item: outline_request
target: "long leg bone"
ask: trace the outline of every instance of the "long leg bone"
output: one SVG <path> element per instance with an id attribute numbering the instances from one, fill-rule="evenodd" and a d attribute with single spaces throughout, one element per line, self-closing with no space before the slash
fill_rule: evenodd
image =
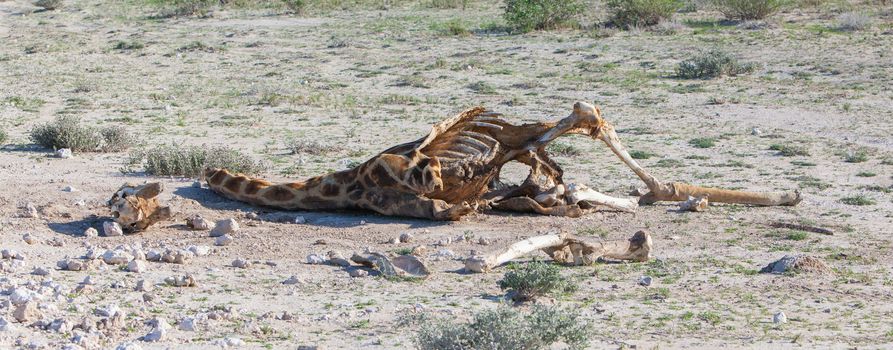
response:
<path id="1" fill-rule="evenodd" d="M 690 197 L 708 197 L 710 202 L 743 204 L 767 206 L 786 205 L 792 206 L 798 204 L 802 199 L 799 191 L 767 192 L 754 192 L 727 190 L 714 188 L 703 187 L 676 182 L 663 184 L 655 177 L 647 173 L 629 154 L 620 141 L 613 127 L 609 123 L 604 123 L 597 137 L 608 145 L 608 146 L 646 185 L 651 192 L 640 198 L 639 204 L 649 204 L 659 201 L 686 201 Z"/>
<path id="2" fill-rule="evenodd" d="M 572 184 L 568 184 L 566 194 L 567 203 L 574 204 L 584 201 L 593 206 L 602 205 L 617 210 L 625 212 L 635 212 L 638 207 L 638 202 L 632 199 L 611 197 L 596 191 L 584 185 Z"/>
<path id="3" fill-rule="evenodd" d="M 505 249 L 486 256 L 476 256 L 465 260 L 465 267 L 468 271 L 480 273 L 489 271 L 510 261 L 539 250 L 543 250 L 558 262 L 575 265 L 590 264 L 601 257 L 605 258 L 622 260 L 645 261 L 649 259 L 652 246 L 650 235 L 645 231 L 639 231 L 629 240 L 597 242 L 570 235 L 560 234 L 552 234 L 532 237 L 513 244 Z"/>

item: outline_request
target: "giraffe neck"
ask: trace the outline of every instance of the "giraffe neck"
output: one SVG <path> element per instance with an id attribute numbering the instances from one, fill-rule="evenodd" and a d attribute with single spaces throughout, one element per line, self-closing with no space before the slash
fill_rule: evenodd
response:
<path id="1" fill-rule="evenodd" d="M 306 181 L 274 184 L 268 181 L 260 179 L 253 179 L 240 174 L 233 174 L 224 169 L 208 169 L 205 174 L 210 188 L 214 191 L 228 198 L 245 202 L 256 205 L 289 210 L 302 209 L 306 210 L 321 209 L 337 209 L 354 207 L 349 197 L 349 189 L 356 186 L 356 169 L 352 169 L 333 173 L 328 175 L 311 178 Z"/>

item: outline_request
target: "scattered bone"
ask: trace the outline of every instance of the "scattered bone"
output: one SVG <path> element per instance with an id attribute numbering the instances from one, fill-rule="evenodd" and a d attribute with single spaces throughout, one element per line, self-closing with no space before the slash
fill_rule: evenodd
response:
<path id="1" fill-rule="evenodd" d="M 834 235 L 833 231 L 829 229 L 808 225 L 778 222 L 774 222 L 769 224 L 770 227 L 777 228 L 782 228 L 794 230 L 804 231 L 822 234 L 829 235 Z"/>
<path id="2" fill-rule="evenodd" d="M 228 234 L 232 234 L 237 232 L 240 228 L 240 227 L 237 221 L 231 218 L 229 219 L 221 220 L 216 223 L 215 227 L 211 230 L 210 235 L 212 237 L 219 237 Z"/>
<path id="3" fill-rule="evenodd" d="M 142 185 L 125 184 L 116 191 L 108 202 L 112 215 L 117 223 L 128 232 L 139 232 L 160 221 L 166 220 L 171 218 L 172 214 L 171 208 L 167 206 L 162 206 L 157 197 L 164 189 L 161 183 L 156 182 Z"/>
<path id="4" fill-rule="evenodd" d="M 71 150 L 67 148 L 60 148 L 54 152 L 54 156 L 58 158 L 64 159 L 68 159 L 73 157 L 73 154 Z"/>
<path id="5" fill-rule="evenodd" d="M 604 258 L 622 260 L 645 261 L 649 259 L 652 246 L 650 235 L 645 231 L 638 231 L 630 240 L 601 242 L 564 234 L 551 234 L 533 237 L 513 244 L 507 248 L 490 254 L 486 256 L 477 256 L 469 258 L 465 262 L 466 270 L 474 272 L 486 272 L 515 259 L 539 250 L 543 250 L 555 260 L 562 263 L 577 265 L 587 265 L 593 263 L 600 258 Z"/>
<path id="6" fill-rule="evenodd" d="M 103 231 L 105 236 L 108 237 L 123 236 L 123 230 L 121 226 L 116 222 L 109 221 L 103 223 Z"/>
<path id="7" fill-rule="evenodd" d="M 414 240 L 414 236 L 410 233 L 408 232 L 404 232 L 406 233 L 402 233 L 399 237 L 399 241 L 402 243 L 410 243 Z"/>
<path id="8" fill-rule="evenodd" d="M 685 211 L 700 212 L 705 211 L 708 207 L 708 199 L 706 196 L 702 197 L 697 197 L 689 196 L 688 200 L 684 201 L 679 204 L 681 211 Z"/>
<path id="9" fill-rule="evenodd" d="M 364 266 L 378 270 L 382 275 L 387 276 L 416 277 L 426 278 L 430 275 L 430 271 L 424 263 L 415 256 L 407 255 L 402 255 L 392 258 L 390 258 L 383 254 L 371 252 L 364 255 L 354 254 L 351 258 L 352 261 Z"/>
<path id="10" fill-rule="evenodd" d="M 329 251 L 326 255 L 328 259 L 328 263 L 335 266 L 347 267 L 351 265 L 350 261 L 344 258 L 342 254 L 336 251 Z"/>
<path id="11" fill-rule="evenodd" d="M 191 274 L 187 274 L 182 276 L 175 276 L 169 277 L 165 279 L 165 284 L 176 287 L 192 287 L 196 286 L 196 282 L 194 278 Z"/>
<path id="12" fill-rule="evenodd" d="M 790 271 L 793 272 L 809 272 L 823 274 L 828 274 L 832 272 L 831 268 L 819 258 L 805 255 L 785 255 L 780 259 L 771 263 L 759 271 L 762 273 L 783 274 Z"/>
<path id="13" fill-rule="evenodd" d="M 190 229 L 197 230 L 201 231 L 210 230 L 216 226 L 212 222 L 204 218 L 200 215 L 196 214 L 196 215 L 191 216 L 186 219 L 186 224 Z"/>

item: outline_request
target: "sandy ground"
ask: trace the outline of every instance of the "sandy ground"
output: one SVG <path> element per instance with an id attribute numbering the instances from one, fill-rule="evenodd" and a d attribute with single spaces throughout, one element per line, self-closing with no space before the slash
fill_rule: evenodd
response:
<path id="1" fill-rule="evenodd" d="M 228 339 L 241 339 L 243 348 L 412 348 L 413 330 L 395 324 L 400 315 L 419 310 L 466 319 L 477 310 L 498 307 L 503 294 L 496 284 L 503 273 L 464 274 L 461 260 L 429 258 L 435 275 L 422 282 L 391 281 L 380 277 L 351 278 L 342 268 L 304 264 L 307 254 L 337 250 L 347 255 L 367 248 L 387 252 L 427 244 L 431 253 L 447 248 L 461 258 L 545 232 L 570 232 L 620 240 L 645 227 L 655 235 L 653 262 L 564 268 L 561 273 L 581 284 L 578 292 L 549 301 L 579 310 L 591 324 L 591 348 L 885 348 L 893 341 L 893 259 L 891 252 L 893 141 L 893 27 L 890 7 L 842 4 L 819 9 L 792 10 L 776 15 L 766 28 L 752 30 L 718 22 L 719 14 L 707 11 L 679 15 L 684 26 L 673 36 L 639 30 L 601 37 L 582 29 L 520 35 L 480 34 L 456 37 L 442 35 L 431 27 L 457 17 L 474 29 L 496 20 L 501 12 L 496 3 L 477 4 L 470 10 L 437 10 L 411 5 L 384 10 L 337 11 L 303 19 L 269 11 L 217 11 L 212 18 L 147 19 L 148 9 L 129 2 L 72 1 L 62 10 L 32 13 L 34 8 L 20 1 L 0 1 L 0 125 L 11 137 L 0 153 L 0 246 L 21 253 L 23 260 L 7 259 L 0 280 L 0 314 L 14 329 L 0 329 L 0 348 L 60 348 L 69 342 L 100 350 L 133 341 L 144 349 L 217 347 Z M 273 180 L 309 177 L 364 159 L 389 146 L 421 137 L 430 124 L 470 106 L 484 105 L 518 122 L 566 117 L 574 100 L 596 101 L 630 149 L 654 154 L 639 161 L 661 179 L 752 190 L 801 189 L 805 199 L 799 206 L 766 208 L 720 205 L 702 213 L 678 213 L 672 205 L 646 206 L 634 214 L 599 212 L 577 219 L 483 212 L 449 224 L 382 216 L 361 212 L 298 212 L 306 224 L 249 220 L 249 214 L 271 212 L 223 199 L 185 179 L 155 178 L 121 171 L 128 153 L 82 153 L 70 159 L 52 158 L 52 151 L 30 145 L 28 130 L 59 115 L 76 115 L 95 125 L 125 125 L 140 138 L 138 147 L 167 143 L 230 145 L 272 165 L 263 176 Z M 84 237 L 84 231 L 109 219 L 105 202 L 123 182 L 162 181 L 168 190 L 161 197 L 175 208 L 176 217 L 139 234 L 117 237 Z M 557 158 L 567 173 L 565 178 L 620 197 L 641 182 L 602 145 L 583 137 L 561 139 L 582 154 Z M 123 245 L 141 245 L 144 251 L 210 246 L 211 252 L 182 264 L 149 263 L 146 272 L 133 273 L 112 265 L 77 272 L 57 270 L 56 261 Z M 674 65 L 701 49 L 720 47 L 760 67 L 752 74 L 708 80 L 673 79 Z M 755 271 L 788 253 L 818 256 L 834 269 L 834 274 L 764 275 Z M 232 245 L 216 248 L 207 233 L 187 230 L 183 218 L 196 213 L 212 220 L 235 218 L 242 226 Z M 856 32 L 833 32 L 835 14 L 848 8 L 870 10 L 875 26 Z M 16 323 L 12 291 L 33 290 L 40 314 L 38 325 Z M 319 156 L 290 154 L 284 145 L 294 138 L 339 145 L 343 150 Z M 121 325 L 87 330 L 71 326 L 103 321 L 95 310 L 117 305 L 125 316 Z M 805 234 L 767 226 L 777 221 L 831 228 L 835 235 Z M 174 326 L 161 342 L 141 342 L 158 317 Z M 768 147 L 774 143 L 806 147 L 810 156 L 782 157 Z M 477 239 L 434 248 L 434 242 L 463 235 L 493 240 L 492 246 L 476 245 Z M 193 274 L 197 287 L 169 287 L 161 284 L 166 277 Z M 181 330 L 177 322 L 212 315 L 194 331 Z M 695 137 L 715 137 L 714 147 L 697 149 L 688 142 Z M 875 204 L 859 206 L 844 204 L 841 199 L 860 195 Z M 397 245 L 386 243 L 408 231 L 417 241 Z M 142 43 L 143 49 L 115 50 L 117 41 Z M 256 262 L 248 269 L 229 267 L 236 257 Z M 865 162 L 845 162 L 847 153 L 866 152 Z M 29 204 L 38 209 L 37 218 L 18 215 Z M 656 278 L 649 288 L 636 284 L 643 274 Z M 790 322 L 777 326 L 771 319 L 783 311 Z M 88 275 L 95 284 L 84 291 L 75 291 Z M 523 178 L 522 167 L 511 167 L 508 178 Z M 50 271 L 48 277 L 31 274 L 37 267 Z M 139 280 L 154 288 L 136 292 Z M 209 50 L 188 50 L 197 41 Z M 493 89 L 470 89 L 478 81 Z M 294 275 L 301 283 L 281 283 Z"/>

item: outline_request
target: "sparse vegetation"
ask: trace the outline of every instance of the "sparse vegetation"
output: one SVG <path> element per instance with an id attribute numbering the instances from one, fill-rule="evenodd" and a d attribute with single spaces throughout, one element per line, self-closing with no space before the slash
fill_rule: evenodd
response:
<path id="1" fill-rule="evenodd" d="M 623 28 L 628 28 L 652 26 L 671 19 L 674 13 L 683 6 L 683 2 L 679 0 L 607 0 L 606 5 L 611 13 L 611 20 L 614 25 Z"/>
<path id="2" fill-rule="evenodd" d="M 848 163 L 861 163 L 866 161 L 869 159 L 867 151 L 863 150 L 856 150 L 848 152 L 844 156 L 844 161 Z"/>
<path id="3" fill-rule="evenodd" d="M 515 264 L 509 266 L 510 271 L 505 274 L 502 279 L 497 282 L 499 286 L 502 290 L 508 290 L 513 296 L 513 300 L 520 301 L 528 301 L 540 296 L 555 293 L 571 292 L 577 289 L 577 285 L 561 276 L 559 267 L 555 265 L 535 260 L 523 266 L 519 266 Z"/>
<path id="4" fill-rule="evenodd" d="M 496 88 L 489 84 L 483 81 L 478 81 L 468 86 L 469 89 L 479 94 L 490 95 L 496 94 Z"/>
<path id="5" fill-rule="evenodd" d="M 0 145 L 3 145 L 7 141 L 8 137 L 7 133 L 4 130 L 0 129 Z"/>
<path id="6" fill-rule="evenodd" d="M 458 8 L 465 9 L 467 6 L 470 0 L 431 0 L 430 7 L 434 8 L 443 9 L 454 9 Z"/>
<path id="7" fill-rule="evenodd" d="M 285 7 L 289 13 L 301 15 L 305 13 L 307 5 L 307 0 L 282 0 Z"/>
<path id="8" fill-rule="evenodd" d="M 837 29 L 844 31 L 858 31 L 865 30 L 871 27 L 871 18 L 867 14 L 859 12 L 846 12 L 837 17 Z"/>
<path id="9" fill-rule="evenodd" d="M 727 19 L 734 20 L 757 20 L 764 19 L 778 10 L 787 3 L 787 0 L 709 0 Z"/>
<path id="10" fill-rule="evenodd" d="M 147 0 L 149 4 L 153 5 L 160 8 L 159 18 L 160 17 L 193 16 L 205 17 L 216 4 L 221 2 L 217 0 Z"/>
<path id="11" fill-rule="evenodd" d="M 170 145 L 162 145 L 149 149 L 141 149 L 132 151 L 128 157 L 125 168 L 121 170 L 127 173 L 134 172 L 141 167 L 147 175 L 164 176 L 173 176 L 196 177 L 200 176 L 205 168 L 224 168 L 236 173 L 253 174 L 259 173 L 266 168 L 263 164 L 236 150 L 220 146 L 215 147 Z"/>
<path id="12" fill-rule="evenodd" d="M 806 148 L 801 146 L 792 145 L 786 144 L 773 144 L 769 146 L 769 150 L 779 151 L 779 155 L 787 157 L 798 156 L 809 156 L 810 154 Z"/>
<path id="13" fill-rule="evenodd" d="M 326 155 L 330 153 L 336 152 L 341 150 L 341 148 L 336 146 L 324 144 L 314 141 L 309 141 L 305 139 L 294 139 L 287 142 L 286 147 L 292 154 Z"/>
<path id="14" fill-rule="evenodd" d="M 875 205 L 876 201 L 863 195 L 857 195 L 855 196 L 845 197 L 841 199 L 841 202 L 848 205 L 860 206 L 871 205 Z"/>
<path id="15" fill-rule="evenodd" d="M 676 76 L 685 79 L 707 79 L 714 78 L 726 75 L 733 76 L 753 72 L 756 68 L 755 64 L 747 63 L 741 63 L 735 58 L 722 50 L 714 49 L 699 54 L 693 58 L 680 62 L 676 69 Z"/>
<path id="16" fill-rule="evenodd" d="M 437 32 L 442 35 L 449 36 L 466 36 L 471 34 L 471 31 L 466 23 L 459 19 L 452 19 L 445 22 L 436 23 L 432 24 L 431 29 Z"/>
<path id="17" fill-rule="evenodd" d="M 122 127 L 113 127 L 99 128 L 82 125 L 79 118 L 72 116 L 59 116 L 52 122 L 36 126 L 30 132 L 30 139 L 35 143 L 41 146 L 54 149 L 67 148 L 77 152 L 111 152 L 127 150 L 132 142 L 132 136 Z"/>
<path id="18" fill-rule="evenodd" d="M 652 153 L 645 151 L 634 150 L 629 152 L 630 156 L 634 159 L 648 159 L 652 157 L 657 156 L 653 153 Z"/>
<path id="19" fill-rule="evenodd" d="M 504 17 L 509 26 L 516 31 L 521 32 L 529 32 L 535 30 L 548 30 L 570 25 L 573 21 L 574 16 L 583 10 L 583 4 L 578 0 L 505 0 L 506 7 Z"/>
<path id="20" fill-rule="evenodd" d="M 470 323 L 455 323 L 453 318 L 436 318 L 423 314 L 415 314 L 403 318 L 402 323 L 419 328 L 413 340 L 419 349 L 438 350 L 448 350 L 461 349 L 470 350 L 515 349 L 532 350 L 547 349 L 556 342 L 562 342 L 572 349 L 583 349 L 587 343 L 590 325 L 580 317 L 577 312 L 556 307 L 541 306 L 536 305 L 528 313 L 504 306 L 491 310 L 482 311 L 476 314 Z"/>
<path id="21" fill-rule="evenodd" d="M 716 143 L 716 139 L 711 137 L 707 137 L 703 138 L 696 138 L 689 141 L 689 144 L 697 148 L 709 148 L 714 147 Z"/>
<path id="22" fill-rule="evenodd" d="M 138 41 L 133 41 L 119 40 L 113 45 L 113 49 L 118 50 L 124 51 L 142 49 L 146 45 Z"/>
<path id="23" fill-rule="evenodd" d="M 46 10 L 50 11 L 58 9 L 62 7 L 63 5 L 63 1 L 61 0 L 39 0 L 34 3 L 35 6 L 40 7 Z"/>
<path id="24" fill-rule="evenodd" d="M 546 147 L 547 151 L 551 154 L 558 155 L 556 156 L 572 157 L 577 156 L 582 154 L 582 151 L 578 148 L 570 144 L 557 141 L 549 143 Z"/>

